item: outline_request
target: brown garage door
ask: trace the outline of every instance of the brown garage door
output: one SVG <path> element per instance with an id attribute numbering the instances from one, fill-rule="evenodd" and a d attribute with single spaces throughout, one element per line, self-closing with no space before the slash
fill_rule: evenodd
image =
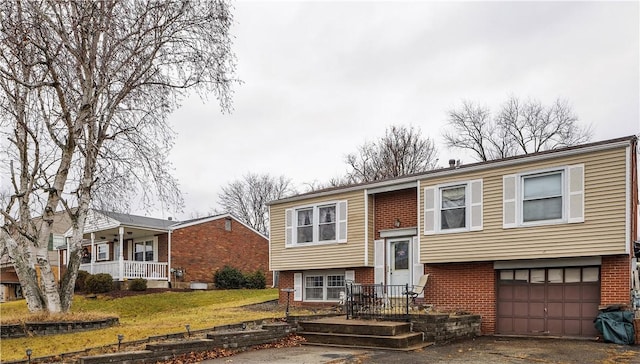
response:
<path id="1" fill-rule="evenodd" d="M 576 336 L 583 336 L 592 337 L 598 334 L 593 324 L 593 320 L 599 313 L 598 308 L 600 300 L 600 288 L 599 267 L 567 267 L 565 268 L 539 268 L 502 270 L 498 271 L 497 333 L 502 334 Z"/>

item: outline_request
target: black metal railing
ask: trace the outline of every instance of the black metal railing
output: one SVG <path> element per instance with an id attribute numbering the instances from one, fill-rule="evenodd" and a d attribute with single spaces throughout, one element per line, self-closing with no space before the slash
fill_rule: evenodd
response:
<path id="1" fill-rule="evenodd" d="M 362 284 L 356 283 L 347 283 L 346 288 L 346 296 L 344 302 L 347 319 L 351 319 L 355 318 L 364 319 L 403 320 L 408 320 L 411 301 L 407 293 L 409 286 L 405 285 Z"/>

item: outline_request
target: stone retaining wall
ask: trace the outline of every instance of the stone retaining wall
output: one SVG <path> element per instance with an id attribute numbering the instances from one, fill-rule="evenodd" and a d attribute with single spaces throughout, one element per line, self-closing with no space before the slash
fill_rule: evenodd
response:
<path id="1" fill-rule="evenodd" d="M 173 358 L 177 355 L 183 354 L 191 352 L 213 350 L 219 348 L 229 348 L 240 349 L 261 344 L 275 342 L 291 334 L 294 330 L 288 323 L 264 323 L 261 329 L 247 329 L 239 331 L 215 331 L 208 334 L 206 339 L 194 339 L 160 343 L 147 344 L 145 350 L 83 357 L 80 358 L 80 364 L 115 363 L 154 363 L 161 360 L 168 360 Z"/>
<path id="2" fill-rule="evenodd" d="M 437 343 L 442 343 L 457 339 L 464 338 L 475 337 L 481 335 L 481 315 L 460 315 L 460 316 L 445 314 L 428 314 L 426 315 L 411 315 L 410 318 L 412 325 L 412 331 L 417 332 L 423 332 L 425 341 L 429 341 Z"/>
<path id="3" fill-rule="evenodd" d="M 23 324 L 5 324 L 0 326 L 0 338 L 15 338 L 29 336 L 41 336 L 68 333 L 77 332 L 100 329 L 114 326 L 119 324 L 119 318 L 108 318 L 99 320 L 83 321 L 61 322 L 27 322 Z"/>

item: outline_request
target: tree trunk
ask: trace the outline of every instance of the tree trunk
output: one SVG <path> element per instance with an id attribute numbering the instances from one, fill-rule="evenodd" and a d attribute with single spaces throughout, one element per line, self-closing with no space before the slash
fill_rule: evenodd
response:
<path id="1" fill-rule="evenodd" d="M 38 287 L 38 281 L 36 273 L 31 260 L 32 253 L 23 241 L 18 242 L 4 230 L 0 228 L 0 239 L 4 241 L 8 250 L 10 258 L 12 257 L 14 266 L 18 277 L 22 287 L 22 291 L 27 303 L 27 306 L 30 312 L 38 312 L 46 309 L 46 304 L 42 295 Z"/>

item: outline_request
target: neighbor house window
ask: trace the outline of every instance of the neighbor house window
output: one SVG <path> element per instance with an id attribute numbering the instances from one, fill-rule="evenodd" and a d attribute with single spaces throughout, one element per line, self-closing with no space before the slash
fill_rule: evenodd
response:
<path id="1" fill-rule="evenodd" d="M 321 243 L 342 242 L 346 241 L 347 228 L 346 224 L 347 210 L 346 201 L 326 203 L 286 210 L 286 245 Z"/>
<path id="2" fill-rule="evenodd" d="M 563 185 L 562 181 L 563 177 L 562 172 L 547 173 L 522 177 L 523 194 L 522 195 L 522 212 L 523 222 L 528 222 L 550 220 L 558 220 L 563 218 Z"/>
<path id="3" fill-rule="evenodd" d="M 466 220 L 466 185 L 461 186 L 445 187 L 440 189 L 441 204 L 440 211 L 441 222 L 440 226 L 441 230 L 466 228 L 467 225 Z"/>
<path id="4" fill-rule="evenodd" d="M 96 246 L 97 250 L 96 260 L 99 261 L 109 260 L 109 245 L 105 243 L 106 244 L 99 244 Z"/>
<path id="5" fill-rule="evenodd" d="M 310 273 L 305 275 L 304 286 L 305 300 L 310 301 L 335 301 L 339 300 L 341 291 L 345 291 L 345 278 L 344 274 L 336 273 Z"/>
<path id="6" fill-rule="evenodd" d="M 145 241 L 136 241 L 134 244 L 134 259 L 132 260 L 139 261 L 154 261 L 154 247 L 153 240 L 147 240 Z"/>

